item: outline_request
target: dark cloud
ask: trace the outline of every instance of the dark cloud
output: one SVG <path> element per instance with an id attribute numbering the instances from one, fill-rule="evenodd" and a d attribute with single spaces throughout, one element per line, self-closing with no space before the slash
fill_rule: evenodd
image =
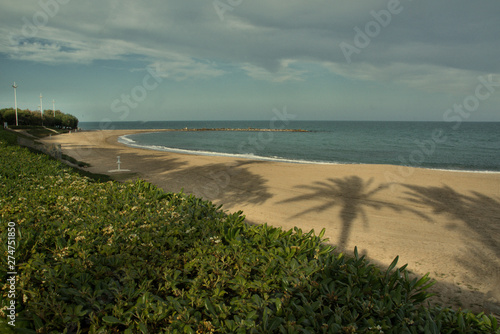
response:
<path id="1" fill-rule="evenodd" d="M 48 15 L 47 23 L 39 26 L 36 36 L 29 36 L 41 40 L 51 40 L 62 48 L 51 48 L 54 53 L 65 52 L 64 57 L 53 56 L 54 61 L 76 62 L 103 59 L 117 59 L 130 54 L 140 55 L 152 62 L 171 61 L 173 54 L 191 59 L 208 59 L 215 62 L 255 66 L 271 72 L 281 71 L 285 60 L 345 64 L 369 64 L 375 66 L 389 66 L 393 64 L 425 65 L 486 73 L 500 73 L 500 44 L 497 39 L 500 34 L 500 2 L 491 0 L 473 2 L 464 0 L 452 1 L 418 1 L 402 0 L 398 3 L 393 0 L 383 1 L 319 1 L 309 2 L 294 0 L 269 1 L 257 0 L 244 0 L 237 6 L 226 7 L 223 13 L 217 11 L 213 1 L 200 0 L 184 1 L 166 1 L 154 0 L 146 2 L 105 0 L 80 2 L 74 1 L 57 7 L 55 15 Z M 45 12 L 38 1 L 27 1 L 22 4 L 11 2 L 2 9 L 0 29 L 4 36 L 13 34 L 21 41 L 26 20 L 33 22 L 37 13 Z M 5 36 L 0 44 L 0 53 L 22 56 L 23 48 L 14 50 Z M 371 28 L 372 37 L 360 47 L 356 40 L 359 29 L 364 33 Z M 347 63 L 345 51 L 339 46 L 342 42 L 357 48 Z M 51 58 L 45 46 L 43 61 Z M 384 17 L 391 7 L 398 12 Z M 32 55 L 38 44 L 33 43 L 29 50 Z M 376 16 L 382 17 L 386 24 L 378 23 Z M 36 55 L 24 58 L 37 61 Z M 74 50 L 69 55 L 66 50 Z"/>

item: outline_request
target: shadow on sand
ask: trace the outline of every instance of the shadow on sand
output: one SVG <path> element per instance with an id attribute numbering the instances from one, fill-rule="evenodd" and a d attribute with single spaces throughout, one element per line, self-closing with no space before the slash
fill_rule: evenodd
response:
<path id="1" fill-rule="evenodd" d="M 316 182 L 312 185 L 300 185 L 295 188 L 309 192 L 280 202 L 283 203 L 298 202 L 312 200 L 321 200 L 321 204 L 309 208 L 291 217 L 296 218 L 314 212 L 321 212 L 334 207 L 340 207 L 340 212 L 339 216 L 342 226 L 341 234 L 336 245 L 341 249 L 345 249 L 353 226 L 353 222 L 360 216 L 365 227 L 368 227 L 368 218 L 365 212 L 365 208 L 373 208 L 378 210 L 385 209 L 390 209 L 396 212 L 406 212 L 414 214 L 428 221 L 432 221 L 429 217 L 422 213 L 409 207 L 404 206 L 381 200 L 374 199 L 376 194 L 390 187 L 391 184 L 387 183 L 381 184 L 377 186 L 373 184 L 373 179 L 366 181 L 357 176 L 351 176 L 343 178 L 330 178 L 325 181 L 321 181 Z"/>
<path id="2" fill-rule="evenodd" d="M 496 199 L 474 191 L 469 194 L 462 194 L 446 185 L 439 187 L 424 187 L 412 185 L 404 185 L 409 191 L 405 192 L 408 201 L 430 207 L 435 215 L 446 215 L 452 220 L 465 223 L 465 227 L 460 230 L 463 240 L 464 247 L 461 257 L 454 259 L 468 271 L 479 277 L 492 288 L 486 296 L 496 304 L 495 310 L 500 313 L 500 201 Z M 451 223 L 446 228 L 453 229 L 460 229 L 459 225 Z M 470 241 L 475 241 L 473 245 Z"/>
<path id="3" fill-rule="evenodd" d="M 162 175 L 162 183 L 166 183 L 179 182 L 185 185 L 193 185 L 190 190 L 187 186 L 185 191 L 194 194 L 199 197 L 212 201 L 219 201 L 224 204 L 225 208 L 237 207 L 244 202 L 255 204 L 262 204 L 272 197 L 266 185 L 267 180 L 260 176 L 249 171 L 246 165 L 264 163 L 260 161 L 240 160 L 232 164 L 226 164 L 222 163 L 184 168 Z"/>
<path id="4" fill-rule="evenodd" d="M 175 170 L 184 167 L 187 163 L 177 158 L 167 158 L 153 154 L 139 154 L 131 152 L 125 152 L 121 149 L 105 148 L 94 149 L 90 146 L 80 145 L 63 145 L 63 153 L 68 154 L 77 160 L 90 163 L 91 167 L 101 168 L 106 170 L 117 168 L 117 157 L 120 156 L 121 164 L 121 169 L 129 169 L 131 164 L 136 161 L 141 160 L 143 166 L 142 170 L 133 170 L 133 172 L 142 173 L 146 170 L 149 172 L 156 172 L 168 170 Z"/>
<path id="5" fill-rule="evenodd" d="M 331 178 L 308 185 L 300 185 L 295 188 L 301 194 L 278 203 L 289 203 L 307 201 L 314 201 L 318 203 L 290 217 L 298 218 L 310 213 L 321 212 L 335 208 L 340 210 L 339 214 L 341 230 L 338 242 L 333 244 L 341 251 L 347 251 L 346 246 L 356 220 L 361 219 L 365 227 L 369 225 L 369 219 L 365 211 L 368 208 L 379 210 L 388 209 L 398 213 L 408 213 L 419 217 L 428 222 L 434 222 L 431 216 L 424 214 L 429 207 L 434 215 L 448 215 L 453 221 L 465 223 L 465 227 L 461 231 L 464 243 L 463 256 L 454 260 L 472 274 L 475 279 L 482 279 L 492 289 L 486 293 L 464 286 L 456 286 L 452 284 L 438 281 L 435 286 L 436 291 L 443 291 L 447 294 L 448 302 L 454 302 L 453 293 L 462 294 L 462 298 L 457 304 L 464 302 L 469 304 L 478 312 L 482 310 L 500 315 L 500 198 L 492 198 L 478 192 L 472 192 L 468 194 L 462 194 L 447 186 L 435 187 L 423 187 L 412 185 L 401 185 L 407 188 L 404 199 L 408 201 L 408 205 L 398 204 L 384 200 L 379 200 L 377 195 L 390 187 L 391 183 L 374 184 L 373 179 L 365 180 L 357 176 L 350 176 L 342 178 Z M 459 229 L 463 224 L 451 224 L 445 227 L 452 229 Z M 480 247 L 473 247 L 466 241 L 476 240 Z M 413 209 L 420 207 L 423 212 Z"/>
<path id="6" fill-rule="evenodd" d="M 81 144 L 64 145 L 63 151 L 76 159 L 90 163 L 92 167 L 98 168 L 101 173 L 117 169 L 117 156 L 120 156 L 121 164 L 121 169 L 130 169 L 135 178 L 140 177 L 157 185 L 167 191 L 179 191 L 183 188 L 186 193 L 191 193 L 202 198 L 223 203 L 225 208 L 237 207 L 241 202 L 248 202 L 254 204 L 259 204 L 263 203 L 272 197 L 266 186 L 267 180 L 260 176 L 250 172 L 246 166 L 253 164 L 264 163 L 264 161 L 240 160 L 230 164 L 221 163 L 187 167 L 187 162 L 177 158 L 167 158 L 163 155 L 126 152 L 118 148 L 102 148 L 96 149 L 91 145 Z M 140 171 L 129 167 L 130 163 L 138 160 L 142 161 Z M 112 178 L 116 178 L 118 174 L 114 174 Z M 156 176 L 151 178 L 151 174 Z"/>

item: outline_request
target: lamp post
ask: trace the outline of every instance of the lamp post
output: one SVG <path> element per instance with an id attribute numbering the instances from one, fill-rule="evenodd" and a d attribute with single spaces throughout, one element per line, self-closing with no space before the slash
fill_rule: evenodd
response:
<path id="1" fill-rule="evenodd" d="M 43 127 L 43 113 L 42 98 L 42 94 L 40 94 L 40 109 L 41 115 L 42 125 Z"/>
<path id="2" fill-rule="evenodd" d="M 55 100 L 52 101 L 53 105 L 53 116 L 55 119 Z"/>
<path id="3" fill-rule="evenodd" d="M 16 122 L 16 126 L 18 126 L 18 118 L 17 107 L 17 103 L 16 88 L 18 87 L 15 83 L 14 81 L 14 84 L 11 86 L 14 88 L 15 104 L 15 114 Z"/>

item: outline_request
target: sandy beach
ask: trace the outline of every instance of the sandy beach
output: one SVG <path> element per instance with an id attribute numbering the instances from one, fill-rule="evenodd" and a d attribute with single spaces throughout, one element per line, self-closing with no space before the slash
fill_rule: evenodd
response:
<path id="1" fill-rule="evenodd" d="M 433 301 L 457 307 L 500 314 L 500 173 L 453 172 L 384 165 L 348 165 L 298 164 L 208 156 L 189 155 L 127 147 L 117 141 L 119 136 L 140 132 L 140 130 L 106 130 L 66 134 L 44 139 L 44 144 L 61 144 L 63 153 L 90 164 L 85 170 L 95 173 L 110 174 L 116 179 L 143 178 L 167 191 L 191 193 L 223 205 L 223 209 L 231 212 L 242 210 L 249 223 L 266 223 L 288 229 L 296 226 L 306 231 L 326 229 L 325 237 L 340 251 L 352 252 L 355 246 L 373 263 L 387 266 L 399 255 L 399 265 L 407 264 L 410 271 L 418 275 L 428 274 L 437 281 L 432 290 L 438 294 Z M 121 168 L 131 172 L 111 173 L 107 171 L 117 169 L 117 156 L 120 156 Z"/>

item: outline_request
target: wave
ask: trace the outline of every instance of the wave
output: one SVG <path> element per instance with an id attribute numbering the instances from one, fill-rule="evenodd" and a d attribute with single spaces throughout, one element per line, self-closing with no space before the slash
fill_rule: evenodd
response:
<path id="1" fill-rule="evenodd" d="M 440 171 L 452 172 L 463 173 L 477 173 L 496 174 L 500 174 L 500 171 L 488 170 L 471 170 L 455 169 L 451 169 L 437 168 L 423 167 L 426 169 Z"/>
<path id="2" fill-rule="evenodd" d="M 119 137 L 118 141 L 121 143 L 128 145 L 129 144 L 135 144 L 136 142 L 136 141 L 129 138 L 128 135 L 123 136 Z"/>
<path id="3" fill-rule="evenodd" d="M 138 144 L 133 140 L 126 136 L 122 136 L 118 138 L 118 142 L 126 145 L 132 147 L 161 151 L 176 153 L 196 155 L 213 156 L 217 156 L 239 158 L 255 160 L 259 160 L 281 162 L 291 163 L 306 164 L 315 164 L 334 165 L 345 164 L 340 162 L 313 161 L 297 159 L 292 159 L 274 156 L 273 157 L 261 156 L 250 153 L 245 154 L 229 153 L 217 152 L 213 151 L 191 150 L 175 148 L 157 145 L 144 145 Z"/>
<path id="4" fill-rule="evenodd" d="M 163 146 L 159 145 L 149 145 L 139 144 L 134 140 L 129 138 L 127 134 L 118 138 L 118 142 L 130 147 L 176 153 L 193 155 L 216 156 L 237 158 L 253 160 L 270 161 L 287 163 L 302 164 L 333 165 L 351 165 L 368 164 L 363 162 L 324 161 L 314 160 L 293 159 L 276 156 L 262 156 L 249 153 L 242 154 L 234 153 L 228 153 L 212 151 L 183 149 Z M 455 167 L 437 167 L 421 165 L 416 165 L 414 166 L 407 166 L 409 167 L 450 172 L 471 173 L 481 173 L 500 174 L 500 171 L 496 170 L 485 170 L 463 169 L 458 169 Z M 399 165 L 388 162 L 386 163 L 390 165 Z"/>

